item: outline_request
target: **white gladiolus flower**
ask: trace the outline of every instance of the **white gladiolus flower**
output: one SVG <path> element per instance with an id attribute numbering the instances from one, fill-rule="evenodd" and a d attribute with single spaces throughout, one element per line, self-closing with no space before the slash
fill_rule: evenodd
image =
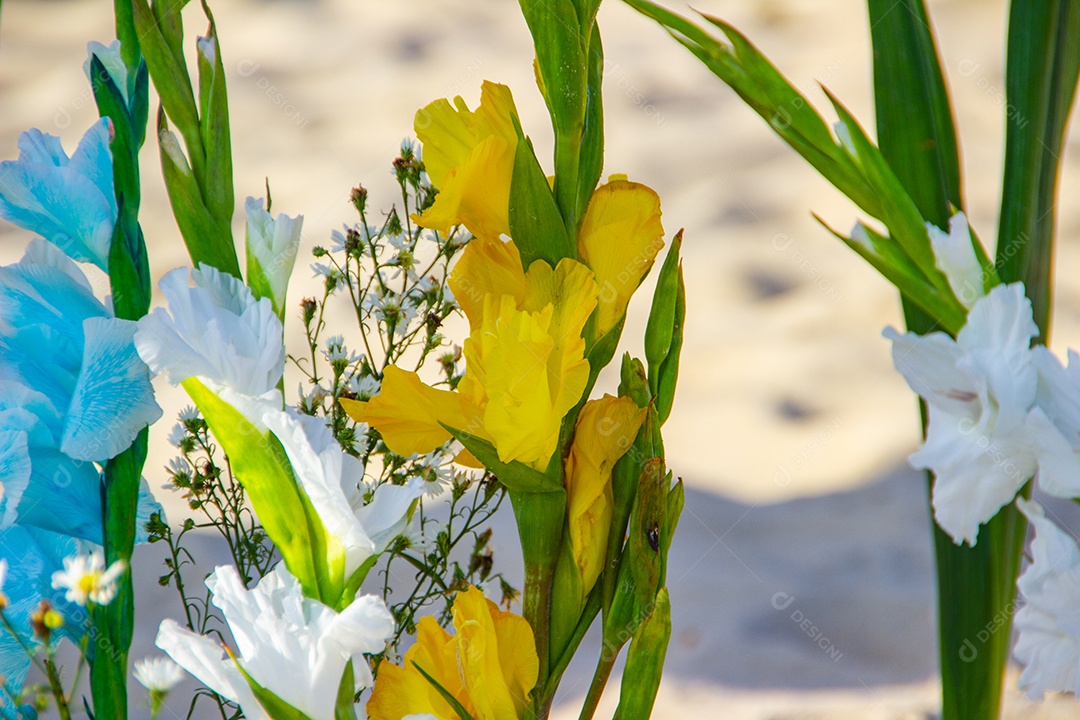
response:
<path id="1" fill-rule="evenodd" d="M 1061 448 L 1048 446 L 1039 440 L 1048 422 L 1036 404 L 1037 372 L 1029 342 L 1038 333 L 1022 283 L 996 287 L 975 303 L 955 341 L 940 331 L 923 336 L 886 329 L 884 335 L 893 341 L 893 364 L 929 406 L 929 423 L 926 442 L 909 460 L 916 469 L 931 469 L 936 476 L 932 499 L 937 523 L 957 542 L 975 544 L 979 527 L 1010 502 L 1039 466 L 1046 468 L 1075 458 L 1063 456 Z"/>
<path id="2" fill-rule="evenodd" d="M 134 663 L 133 677 L 151 693 L 164 694 L 170 691 L 183 680 L 184 672 L 182 668 L 167 657 L 149 657 Z"/>
<path id="3" fill-rule="evenodd" d="M 278 317 L 283 316 L 287 287 L 295 262 L 301 237 L 303 215 L 292 218 L 280 213 L 275 219 L 264 207 L 262 199 L 250 197 L 245 201 L 246 227 L 246 240 L 249 280 L 260 297 L 270 297 Z"/>
<path id="4" fill-rule="evenodd" d="M 213 604 L 221 609 L 236 644 L 235 660 L 213 639 L 190 632 L 169 619 L 162 622 L 156 644 L 178 663 L 214 691 L 238 703 L 249 720 L 271 720 L 237 666 L 242 667 L 252 680 L 313 720 L 334 720 L 336 696 L 348 661 L 359 654 L 380 652 L 394 630 L 394 620 L 381 599 L 371 595 L 360 597 L 339 613 L 303 595 L 299 584 L 281 564 L 250 590 L 246 589 L 233 566 L 218 567 L 206 583 L 213 594 Z M 357 692 L 373 682 L 364 660 L 358 657 L 353 666 Z"/>
<path id="5" fill-rule="evenodd" d="M 254 422 L 267 407 L 281 407 L 282 401 L 277 386 L 283 374 L 285 355 L 281 323 L 268 299 L 256 299 L 250 290 L 236 278 L 204 264 L 193 270 L 182 268 L 170 272 L 158 283 L 169 304 L 169 311 L 159 307 L 139 321 L 134 343 L 140 355 L 155 373 L 167 373 L 174 385 L 194 376 Z"/>
<path id="6" fill-rule="evenodd" d="M 1041 699 L 1045 691 L 1080 692 L 1080 550 L 1073 539 L 1045 517 L 1042 508 L 1036 503 L 1019 499 L 1016 503 L 1033 525 L 1036 533 L 1031 546 L 1031 563 L 1019 577 L 1018 586 L 1027 603 L 1016 613 L 1015 624 L 1018 636 L 1014 651 L 1016 656 L 1025 666 L 1018 685 L 1033 699 Z"/>
<path id="7" fill-rule="evenodd" d="M 117 583 L 127 566 L 122 560 L 116 561 L 106 569 L 103 555 L 100 549 L 88 554 L 64 558 L 64 569 L 54 573 L 52 577 L 52 585 L 54 589 L 64 589 L 66 600 L 84 607 L 90 602 L 100 605 L 107 605 L 115 598 L 118 589 Z"/>
<path id="8" fill-rule="evenodd" d="M 424 492 L 424 483 L 418 480 L 402 486 L 385 484 L 376 489 L 372 501 L 365 506 L 364 496 L 358 486 L 363 477 L 363 466 L 357 459 L 343 452 L 322 418 L 298 414 L 290 410 L 268 412 L 262 420 L 282 444 L 301 487 L 311 502 L 328 532 L 339 539 L 345 548 L 345 578 L 349 577 L 372 555 L 383 552 L 392 540 L 405 529 L 411 504 Z"/>
<path id="9" fill-rule="evenodd" d="M 950 219 L 948 234 L 942 231 L 930 222 L 926 224 L 937 267 L 944 273 L 955 296 L 966 308 L 971 309 L 977 300 L 985 295 L 984 284 L 984 271 L 976 256 L 966 216 L 963 212 L 959 212 Z"/>

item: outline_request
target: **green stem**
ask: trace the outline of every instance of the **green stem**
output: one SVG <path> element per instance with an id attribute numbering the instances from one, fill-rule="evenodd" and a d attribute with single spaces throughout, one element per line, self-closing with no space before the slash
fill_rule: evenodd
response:
<path id="1" fill-rule="evenodd" d="M 533 630 L 536 650 L 540 662 L 536 687 L 546 687 L 549 673 L 549 662 L 548 664 L 551 596 L 555 565 L 545 566 L 528 562 L 525 568 L 525 580 L 523 592 L 523 616 Z M 538 696 L 533 701 L 533 717 L 540 719 L 548 717 L 543 708 L 544 701 L 548 699 Z"/>
<path id="2" fill-rule="evenodd" d="M 51 658 L 46 658 L 44 662 L 50 689 L 57 703 L 57 710 L 60 720 L 71 720 L 71 714 L 58 670 L 55 664 Z"/>
<path id="3" fill-rule="evenodd" d="M 604 652 L 600 657 L 578 720 L 591 720 L 594 716 L 615 663 L 618 653 Z"/>
<path id="4" fill-rule="evenodd" d="M 543 689 L 544 702 L 549 706 L 554 697 L 562 676 L 599 611 L 602 603 L 601 588 L 595 586 L 588 598 L 580 619 L 576 628 L 561 656 L 552 668 L 549 674 L 546 685 Z M 604 652 L 611 652 L 605 645 Z M 618 655 L 618 650 L 614 650 L 614 654 Z"/>
<path id="5" fill-rule="evenodd" d="M 555 144 L 555 171 L 554 192 L 557 205 L 563 218 L 565 227 L 572 246 L 576 253 L 578 189 L 581 155 L 581 140 L 582 126 L 575 130 L 557 132 Z"/>
<path id="6" fill-rule="evenodd" d="M 96 631 L 94 649 L 91 657 L 90 680 L 95 710 L 99 717 L 127 718 L 127 666 L 134 625 L 134 593 L 130 569 L 136 530 L 136 517 L 141 471 L 146 453 L 147 432 L 145 428 L 130 448 L 108 462 L 105 469 L 104 547 L 107 566 L 119 561 L 125 563 L 128 569 L 119 579 L 117 596 L 108 605 L 91 608 L 91 619 Z"/>

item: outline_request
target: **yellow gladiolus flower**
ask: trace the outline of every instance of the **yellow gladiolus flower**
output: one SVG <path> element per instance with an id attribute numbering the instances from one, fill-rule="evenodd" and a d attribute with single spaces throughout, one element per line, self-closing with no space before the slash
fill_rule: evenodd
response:
<path id="1" fill-rule="evenodd" d="M 588 384 L 590 369 L 585 353 L 584 326 L 597 304 L 597 287 L 590 269 L 574 260 L 565 258 L 554 269 L 544 261 L 535 261 L 526 273 L 521 269 L 520 258 L 513 244 L 479 237 L 469 243 L 448 280 L 470 323 L 471 333 L 463 348 L 467 369 L 456 393 L 425 387 L 415 374 L 389 367 L 380 394 L 367 403 L 342 401 L 351 416 L 378 429 L 390 449 L 398 454 L 427 453 L 451 437 L 441 423 L 492 442 L 502 462 L 518 461 L 544 471 L 557 446 L 562 419 L 578 403 Z"/>
<path id="2" fill-rule="evenodd" d="M 438 99 L 417 112 L 413 126 L 423 146 L 423 159 L 428 175 L 439 192 L 433 205 L 414 219 L 420 226 L 447 232 L 454 225 L 461 224 L 477 237 L 497 238 L 509 232 L 509 193 L 518 139 L 512 119 L 517 113 L 509 87 L 485 81 L 482 88 L 480 105 L 475 112 L 469 110 L 462 98 L 456 97 L 452 105 L 447 99 Z"/>
<path id="3" fill-rule="evenodd" d="M 599 289 L 599 307 L 596 324 L 596 338 L 601 337 L 617 324 L 624 315 L 629 301 L 664 245 L 660 201 L 656 192 L 643 184 L 628 181 L 625 175 L 613 175 L 606 184 L 599 186 L 592 197 L 580 228 L 577 245 L 579 257 L 594 272 Z"/>
<path id="4" fill-rule="evenodd" d="M 638 407 L 631 398 L 606 395 L 600 399 L 587 402 L 578 417 L 573 441 L 565 465 L 568 508 L 568 529 L 574 561 L 582 577 L 582 594 L 587 595 L 597 581 L 604 565 L 613 511 L 612 468 L 629 448 L 645 418 L 646 409 Z"/>
<path id="5" fill-rule="evenodd" d="M 521 720 L 530 702 L 530 695 L 538 677 L 539 665 L 532 629 L 521 616 L 502 611 L 477 588 L 471 587 L 456 596 L 452 612 L 456 635 L 451 636 L 431 617 L 422 618 L 418 624 L 417 642 L 405 654 L 403 667 L 387 664 L 382 665 L 367 709 L 369 720 L 399 720 L 408 715 L 428 713 L 442 720 L 460 720 L 457 713 L 419 669 L 424 671 L 444 689 L 476 720 Z"/>

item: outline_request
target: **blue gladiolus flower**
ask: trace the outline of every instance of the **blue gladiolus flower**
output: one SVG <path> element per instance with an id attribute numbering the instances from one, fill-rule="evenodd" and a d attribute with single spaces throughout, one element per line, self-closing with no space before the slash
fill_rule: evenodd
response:
<path id="1" fill-rule="evenodd" d="M 74 154 L 69 159 L 57 137 L 33 129 L 21 134 L 18 143 L 20 154 L 18 161 L 0 161 L 0 217 L 20 227 L 40 235 L 60 248 L 75 260 L 92 263 L 107 271 L 109 251 L 118 212 L 114 191 L 112 158 L 109 150 L 110 132 L 109 120 L 103 118 L 94 124 L 82 138 Z"/>
<path id="2" fill-rule="evenodd" d="M 95 298 L 83 272 L 55 247 L 41 240 L 34 240 L 21 262 L 0 268 L 0 432 L 9 440 L 0 456 L 0 469 L 7 499 L 0 502 L 0 520 L 12 509 L 10 492 L 18 492 L 17 522 L 101 544 L 101 474 L 96 465 L 115 456 L 130 446 L 139 432 L 163 414 L 155 401 L 147 367 L 138 356 L 132 342 L 137 323 L 114 318 L 110 309 Z"/>
<path id="3" fill-rule="evenodd" d="M 138 357 L 133 344 L 136 323 L 115 318 L 110 308 L 95 297 L 89 282 L 78 266 L 55 246 L 43 240 L 33 240 L 19 264 L 0 267 L 0 558 L 8 563 L 8 579 L 2 590 L 9 601 L 5 615 L 25 645 L 35 646 L 28 619 L 44 599 L 62 614 L 66 623 L 53 639 L 67 637 L 77 644 L 86 639 L 89 627 L 85 609 L 70 603 L 50 585 L 53 573 L 63 568 L 63 558 L 90 550 L 103 543 L 101 464 L 129 447 L 139 432 L 163 414 L 154 399 L 148 368 Z M 0 632 L 0 675 L 8 690 L 18 695 L 31 661 L 12 634 Z M 137 542 L 147 541 L 146 522 L 160 509 L 143 480 L 137 507 Z M 0 719 L 17 720 L 34 717 L 32 708 L 17 708 L 6 693 L 0 692 Z"/>

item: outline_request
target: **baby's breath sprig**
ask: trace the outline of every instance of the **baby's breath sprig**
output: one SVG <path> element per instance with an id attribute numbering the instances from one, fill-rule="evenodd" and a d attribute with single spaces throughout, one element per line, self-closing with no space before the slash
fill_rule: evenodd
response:
<path id="1" fill-rule="evenodd" d="M 415 146 L 406 140 L 391 168 L 401 192 L 400 201 L 373 224 L 365 187 L 357 185 L 349 195 L 360 221 L 332 233 L 330 247 L 315 246 L 313 272 L 324 280 L 320 297 L 305 298 L 299 305 L 307 342 L 304 355 L 289 357 L 305 378 L 296 408 L 303 413 L 324 418 L 343 449 L 365 463 L 368 489 L 387 483 L 402 484 L 419 476 L 429 485 L 416 510 L 417 529 L 397 539 L 385 555 L 382 592 L 398 622 L 398 631 L 389 645 L 391 655 L 403 636 L 415 633 L 415 619 L 422 609 L 443 601 L 437 612 L 443 625 L 450 623 L 450 603 L 454 592 L 471 584 L 488 585 L 498 582 L 505 603 L 518 593 L 494 568 L 489 522 L 505 493 L 491 475 L 459 470 L 452 463 L 458 449 L 450 442 L 428 454 L 405 457 L 392 453 L 381 441 L 378 432 L 352 420 L 342 409 L 339 399 L 366 400 L 379 393 L 384 369 L 391 364 L 429 374 L 438 386 L 455 390 L 463 374 L 462 349 L 443 336 L 442 326 L 459 308 L 446 282 L 450 267 L 470 236 L 460 226 L 445 234 L 415 226 L 411 217 L 430 206 L 435 196 Z M 356 324 L 330 327 L 327 320 L 330 303 L 345 301 Z M 393 572 L 404 563 L 412 573 Z M 394 595 L 404 598 L 396 603 L 389 599 Z"/>

